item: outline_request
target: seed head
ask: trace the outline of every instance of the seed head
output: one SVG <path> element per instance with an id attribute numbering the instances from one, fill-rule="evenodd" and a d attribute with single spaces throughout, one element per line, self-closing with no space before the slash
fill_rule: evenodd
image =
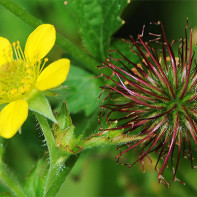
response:
<path id="1" fill-rule="evenodd" d="M 160 26 L 161 30 L 161 34 L 148 34 L 154 38 L 148 42 L 144 42 L 143 36 L 144 32 L 144 27 L 142 34 L 138 36 L 136 40 L 132 37 L 127 42 L 131 51 L 131 57 L 135 54 L 138 60 L 126 56 L 121 52 L 117 50 L 113 51 L 101 68 L 103 71 L 103 76 L 107 79 L 107 83 L 102 89 L 109 92 L 106 98 L 107 103 L 101 106 L 101 110 L 100 117 L 106 117 L 107 124 L 117 120 L 118 126 L 113 130 L 123 129 L 125 134 L 129 135 L 136 134 L 144 136 L 142 140 L 134 143 L 125 144 L 121 146 L 121 152 L 117 157 L 118 159 L 127 152 L 138 147 L 142 147 L 138 160 L 131 164 L 126 164 L 131 168 L 136 162 L 141 161 L 153 151 L 159 154 L 155 169 L 156 169 L 159 162 L 163 165 L 158 170 L 158 176 L 159 182 L 164 182 L 168 187 L 168 182 L 163 178 L 163 173 L 167 165 L 171 164 L 173 171 L 173 180 L 182 182 L 176 176 L 177 171 L 181 155 L 190 159 L 193 168 L 192 144 L 197 145 L 197 106 L 196 102 L 197 96 L 196 86 L 197 78 L 197 68 L 194 62 L 194 53 L 192 49 L 192 27 L 190 30 L 190 36 L 188 36 L 188 21 L 185 28 L 185 37 L 171 43 L 168 42 L 162 23 L 159 21 L 156 25 Z M 113 53 L 122 57 L 118 59 L 113 58 Z M 102 126 L 100 130 L 106 130 Z"/>

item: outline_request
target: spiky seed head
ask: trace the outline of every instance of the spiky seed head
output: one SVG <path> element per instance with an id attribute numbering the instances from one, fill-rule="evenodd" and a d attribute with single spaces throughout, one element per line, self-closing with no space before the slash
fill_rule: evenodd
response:
<path id="1" fill-rule="evenodd" d="M 168 187 L 168 182 L 163 178 L 163 173 L 167 165 L 171 164 L 173 171 L 173 180 L 182 182 L 176 176 L 177 171 L 181 155 L 186 156 L 191 160 L 191 164 L 193 168 L 192 144 L 197 145 L 197 83 L 197 68 L 194 62 L 194 53 L 192 47 L 192 27 L 190 30 L 190 36 L 188 36 L 188 20 L 185 29 L 185 37 L 178 40 L 178 45 L 174 40 L 171 44 L 168 41 L 162 24 L 160 21 L 156 24 L 160 26 L 161 30 L 161 34 L 156 34 L 148 33 L 155 38 L 148 42 L 144 42 L 143 33 L 136 38 L 130 37 L 131 40 L 127 41 L 133 56 L 134 53 L 138 59 L 135 63 L 131 57 L 125 56 L 122 51 L 114 50 L 100 69 L 104 69 L 102 76 L 107 79 L 106 85 L 102 89 L 109 92 L 106 98 L 107 103 L 101 106 L 102 112 L 99 117 L 106 117 L 106 123 L 118 121 L 118 126 L 113 130 L 120 129 L 124 129 L 124 133 L 128 135 L 136 134 L 145 136 L 142 140 L 123 145 L 120 154 L 116 157 L 119 158 L 130 150 L 143 145 L 138 160 L 131 164 L 126 165 L 133 166 L 136 162 L 141 161 L 151 152 L 155 151 L 159 154 L 155 169 L 160 161 L 162 165 L 158 172 L 158 176 L 159 182 L 164 182 Z M 113 58 L 115 53 L 122 57 L 118 59 Z M 100 130 L 106 130 L 102 126 Z M 111 71 L 104 72 L 106 69 Z"/>

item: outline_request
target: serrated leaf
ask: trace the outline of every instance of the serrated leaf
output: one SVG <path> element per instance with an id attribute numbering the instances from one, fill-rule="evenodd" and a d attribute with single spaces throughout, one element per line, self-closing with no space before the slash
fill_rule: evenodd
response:
<path id="1" fill-rule="evenodd" d="M 43 195 L 44 188 L 46 180 L 47 164 L 48 166 L 47 162 L 44 161 L 44 159 L 42 159 L 38 161 L 35 168 L 33 169 L 31 173 L 26 180 L 24 188 L 25 192 L 28 195 L 26 196 L 37 197 L 42 197 Z"/>
<path id="2" fill-rule="evenodd" d="M 126 6 L 128 2 L 127 0 L 71 0 L 67 0 L 67 6 L 71 11 L 76 18 L 81 32 L 82 39 L 85 45 L 91 54 L 93 56 L 99 60 L 104 60 L 106 57 L 106 53 L 109 46 L 111 37 L 115 31 L 117 31 L 123 23 L 120 17 L 121 12 Z"/>
<path id="3" fill-rule="evenodd" d="M 48 101 L 45 97 L 42 92 L 39 92 L 37 93 L 28 100 L 28 102 L 30 110 L 34 111 L 48 118 L 54 122 L 57 122 L 55 118 L 51 109 L 51 107 Z"/>
<path id="4" fill-rule="evenodd" d="M 66 85 L 69 87 L 69 91 L 67 91 L 66 95 L 66 99 L 68 107 L 71 113 L 77 113 L 81 111 L 85 111 L 85 113 L 87 116 L 91 114 L 98 106 L 99 104 L 98 97 L 100 93 L 99 85 L 98 79 L 95 79 L 94 76 L 78 67 L 72 66 L 71 67 L 68 77 L 66 81 Z"/>

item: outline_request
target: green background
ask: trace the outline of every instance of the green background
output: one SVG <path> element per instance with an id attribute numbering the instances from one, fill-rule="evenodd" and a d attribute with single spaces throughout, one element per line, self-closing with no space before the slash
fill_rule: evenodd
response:
<path id="1" fill-rule="evenodd" d="M 177 177 L 186 183 L 185 187 L 179 182 L 173 182 L 172 177 L 172 171 L 169 167 L 166 177 L 170 184 L 169 190 L 163 185 L 158 183 L 157 173 L 154 169 L 154 163 L 158 157 L 153 154 L 151 157 L 153 164 L 147 159 L 145 161 L 145 172 L 142 171 L 142 167 L 139 162 L 131 168 L 117 164 L 115 157 L 118 153 L 115 146 L 114 147 L 97 149 L 82 153 L 68 178 L 57 195 L 57 197 L 72 196 L 86 197 L 117 196 L 197 196 L 197 186 L 196 184 L 197 170 L 190 168 L 190 162 L 186 160 L 181 161 Z M 194 28 L 194 45 L 197 41 L 197 1 L 182 0 L 166 1 L 133 0 L 123 11 L 121 17 L 125 20 L 125 24 L 117 31 L 113 35 L 113 39 L 122 38 L 128 38 L 129 34 L 135 36 L 140 33 L 144 23 L 154 33 L 154 27 L 149 27 L 149 22 L 162 21 L 164 25 L 168 39 L 175 40 L 184 35 L 184 27 L 186 23 L 186 18 L 189 17 L 189 25 Z M 99 85 L 95 82 L 93 78 L 95 74 L 79 69 L 80 63 L 76 62 L 77 57 L 74 58 L 70 57 L 73 67 L 65 84 L 69 86 L 67 97 L 68 107 L 79 135 L 88 124 L 92 126 L 85 132 L 92 133 L 98 129 L 97 116 L 99 110 L 94 109 L 100 104 L 97 98 L 100 92 Z M 21 181 L 24 181 L 29 172 L 34 166 L 36 162 L 41 156 L 47 152 L 43 141 L 44 139 L 36 123 L 34 116 L 30 116 L 23 127 L 23 135 L 17 135 L 13 138 L 5 142 L 6 151 L 4 155 L 4 159 L 15 172 Z M 17 0 L 15 1 L 25 8 L 31 13 L 46 23 L 54 24 L 57 31 L 72 41 L 81 48 L 85 40 L 81 40 L 81 35 L 79 25 L 79 21 L 76 20 L 72 13 L 64 4 L 63 0 Z M 12 42 L 19 40 L 24 48 L 27 37 L 33 29 L 4 8 L 0 6 L 0 35 L 7 38 Z M 48 56 L 51 62 L 63 56 L 68 57 L 70 56 L 58 46 L 55 46 Z M 137 158 L 135 153 L 130 152 L 127 156 L 127 160 Z M 113 16 L 113 9 L 109 14 Z M 56 101 L 52 100 L 54 107 Z M 101 59 L 96 57 L 101 64 Z M 94 117 L 90 122 L 89 117 Z M 109 0 L 109 4 L 113 2 L 113 0 Z M 80 105 L 75 105 L 80 101 Z M 3 186 L 0 189 L 4 191 Z M 84 95 L 88 95 L 87 99 Z M 197 164 L 196 160 L 193 161 Z"/>

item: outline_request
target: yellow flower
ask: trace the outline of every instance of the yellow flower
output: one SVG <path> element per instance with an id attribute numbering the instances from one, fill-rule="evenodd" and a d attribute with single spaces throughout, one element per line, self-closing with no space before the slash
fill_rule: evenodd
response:
<path id="1" fill-rule="evenodd" d="M 47 58 L 43 59 L 48 53 L 54 45 L 56 38 L 56 32 L 54 26 L 49 24 L 44 24 L 37 27 L 29 36 L 26 43 L 24 53 L 21 48 L 19 41 L 15 42 L 11 45 L 9 41 L 6 38 L 0 37 L 0 104 L 7 104 L 0 113 L 0 136 L 7 138 L 11 138 L 20 128 L 28 116 L 28 108 L 42 112 L 42 104 L 50 107 L 45 98 L 43 101 L 42 91 L 57 87 L 65 81 L 70 67 L 70 60 L 63 58 L 52 63 L 44 69 L 43 68 L 48 59 Z M 37 105 L 36 101 L 40 99 L 42 100 L 41 105 Z"/>

